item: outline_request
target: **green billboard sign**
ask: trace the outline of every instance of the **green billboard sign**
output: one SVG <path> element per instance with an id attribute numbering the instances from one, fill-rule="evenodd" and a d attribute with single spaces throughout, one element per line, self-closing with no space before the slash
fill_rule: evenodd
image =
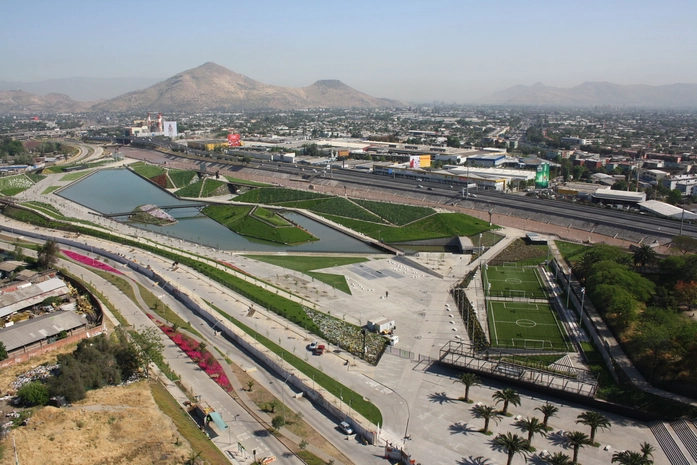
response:
<path id="1" fill-rule="evenodd" d="M 535 181 L 535 188 L 540 189 L 545 189 L 549 187 L 549 163 L 544 163 L 537 166 Z"/>

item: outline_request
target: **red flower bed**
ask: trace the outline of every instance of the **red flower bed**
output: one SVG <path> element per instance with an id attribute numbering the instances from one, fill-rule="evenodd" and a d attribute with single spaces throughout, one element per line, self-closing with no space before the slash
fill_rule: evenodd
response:
<path id="1" fill-rule="evenodd" d="M 210 352 L 205 349 L 199 350 L 200 343 L 185 335 L 175 331 L 169 326 L 165 325 L 158 321 L 156 321 L 161 330 L 182 350 L 207 374 L 228 393 L 234 391 L 229 380 L 225 374 L 223 368 Z"/>
<path id="2" fill-rule="evenodd" d="M 83 264 L 94 267 L 101 270 L 118 274 L 123 274 L 118 270 L 97 260 L 91 258 L 71 251 L 65 250 L 61 250 L 62 253 L 68 257 Z"/>
<path id="3" fill-rule="evenodd" d="M 230 263 L 223 261 L 218 260 L 218 264 L 219 263 L 236 271 L 246 275 L 251 276 L 250 274 L 234 265 Z"/>

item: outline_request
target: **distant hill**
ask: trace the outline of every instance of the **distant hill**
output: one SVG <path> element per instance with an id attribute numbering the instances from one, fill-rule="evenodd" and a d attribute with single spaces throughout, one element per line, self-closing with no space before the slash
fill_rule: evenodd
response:
<path id="1" fill-rule="evenodd" d="M 332 107 L 337 108 L 373 108 L 394 106 L 400 102 L 372 97 L 356 90 L 338 81 L 318 81 L 308 87 L 300 88 L 293 88 L 268 85 L 209 62 L 199 67 L 183 72 L 143 90 L 128 93 L 94 105 L 93 110 L 118 112 L 131 110 L 184 111 L 265 109 L 284 110 L 303 108 Z"/>
<path id="2" fill-rule="evenodd" d="M 476 103 L 489 105 L 530 106 L 600 106 L 604 105 L 651 108 L 697 108 L 697 84 L 675 84 L 659 86 L 637 85 L 622 85 L 605 82 L 586 82 L 577 86 L 569 88 L 561 88 L 548 86 L 538 83 L 532 86 L 518 85 L 490 95 L 482 99 Z"/>
<path id="3" fill-rule="evenodd" d="M 0 91 L 0 114 L 7 113 L 39 113 L 43 112 L 56 113 L 83 111 L 88 109 L 90 105 L 78 102 L 63 94 L 52 93 L 44 96 L 36 95 L 21 91 Z"/>
<path id="4" fill-rule="evenodd" d="M 0 81 L 0 91 L 7 90 L 19 90 L 33 94 L 44 95 L 52 93 L 59 93 L 68 95 L 74 100 L 85 102 L 92 102 L 112 98 L 124 93 L 148 87 L 162 80 L 151 78 L 101 78 L 74 77 L 31 82 L 18 82 Z"/>

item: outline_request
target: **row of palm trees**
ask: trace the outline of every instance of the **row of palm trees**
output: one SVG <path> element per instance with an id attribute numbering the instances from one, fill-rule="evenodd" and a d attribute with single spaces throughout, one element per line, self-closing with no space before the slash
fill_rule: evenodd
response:
<path id="1" fill-rule="evenodd" d="M 520 454 L 526 457 L 536 449 L 531 445 L 535 435 L 546 436 L 552 428 L 548 426 L 548 420 L 559 412 L 559 408 L 548 402 L 534 409 L 543 415 L 542 421 L 535 417 L 519 420 L 518 425 L 522 431 L 528 433 L 526 438 L 513 433 L 499 434 L 493 439 L 492 444 L 494 448 L 505 451 L 509 457 L 506 465 L 510 465 L 514 456 Z M 576 423 L 590 427 L 590 435 L 579 431 L 566 432 L 564 439 L 573 450 L 573 458 L 561 452 L 548 455 L 543 459 L 551 465 L 568 465 L 577 463 L 579 450 L 588 445 L 596 446 L 595 437 L 598 429 L 610 429 L 611 425 L 609 419 L 599 412 L 591 411 L 585 411 L 577 416 Z M 489 426 L 491 420 L 498 424 L 502 416 L 509 416 L 508 409 L 509 405 L 520 406 L 521 398 L 517 391 L 511 388 L 495 391 L 492 397 L 496 405 L 503 403 L 503 408 L 499 411 L 495 406 L 481 404 L 474 406 L 472 411 L 476 417 L 484 419 L 484 426 L 481 432 L 490 435 Z M 641 452 L 627 451 L 616 452 L 613 456 L 612 463 L 623 465 L 649 465 L 653 464 L 652 455 L 654 447 L 645 441 L 641 446 Z M 466 372 L 461 375 L 460 380 L 465 386 L 465 395 L 462 400 L 470 403 L 469 394 L 470 387 L 481 384 L 479 379 L 474 373 Z"/>

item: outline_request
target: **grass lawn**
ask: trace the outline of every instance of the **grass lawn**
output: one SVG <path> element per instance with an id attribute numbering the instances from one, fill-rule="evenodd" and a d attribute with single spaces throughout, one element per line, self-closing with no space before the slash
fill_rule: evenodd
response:
<path id="1" fill-rule="evenodd" d="M 65 176 L 61 177 L 60 181 L 74 181 L 79 179 L 93 172 L 93 170 L 87 170 L 85 171 L 80 171 L 72 173 L 66 174 Z"/>
<path id="2" fill-rule="evenodd" d="M 580 261 L 585 253 L 591 249 L 591 247 L 586 245 L 581 244 L 562 241 L 555 241 L 556 245 L 564 259 L 569 263 Z"/>
<path id="3" fill-rule="evenodd" d="M 533 267 L 522 267 L 484 266 L 485 270 L 483 275 L 486 279 L 485 288 L 490 284 L 487 295 L 495 297 L 516 297 L 539 298 L 547 298 L 547 295 L 542 285 L 537 269 Z"/>
<path id="4" fill-rule="evenodd" d="M 182 188 L 190 184 L 192 180 L 196 175 L 196 171 L 186 170 L 181 170 L 173 169 L 169 171 L 169 177 L 174 184 L 174 187 Z"/>
<path id="5" fill-rule="evenodd" d="M 146 164 L 134 164 L 130 166 L 133 170 L 133 171 L 148 179 L 158 176 L 164 173 L 165 169 L 159 166 L 152 165 Z"/>
<path id="6" fill-rule="evenodd" d="M 356 199 L 355 202 L 389 222 L 399 226 L 405 225 L 409 223 L 420 219 L 435 213 L 435 210 L 425 207 L 397 204 Z"/>
<path id="7" fill-rule="evenodd" d="M 402 227 L 398 227 L 340 217 L 334 215 L 322 214 L 326 218 L 373 238 L 388 243 L 395 243 L 407 241 L 456 236 L 468 236 L 489 230 L 488 222 L 458 213 L 439 213 Z"/>
<path id="8" fill-rule="evenodd" d="M 49 186 L 49 187 L 45 189 L 42 193 L 42 195 L 46 195 L 51 193 L 56 190 L 60 188 L 62 186 Z"/>
<path id="9" fill-rule="evenodd" d="M 381 218 L 362 207 L 342 197 L 334 197 L 330 198 L 299 201 L 295 202 L 283 203 L 284 206 L 299 208 L 309 210 L 313 212 L 330 214 L 342 217 L 378 223 L 385 223 Z"/>
<path id="10" fill-rule="evenodd" d="M 230 176 L 225 176 L 226 179 L 230 182 L 235 184 L 239 184 L 251 186 L 262 187 L 268 187 L 272 186 L 270 184 L 253 181 L 237 178 Z"/>
<path id="11" fill-rule="evenodd" d="M 528 266 L 542 264 L 549 256 L 549 249 L 547 245 L 529 245 L 525 239 L 519 238 L 512 242 L 492 260 L 496 263 L 509 262 L 515 262 L 520 266 Z"/>
<path id="12" fill-rule="evenodd" d="M 260 188 L 245 193 L 235 198 L 235 201 L 252 203 L 273 204 L 279 204 L 285 202 L 289 202 L 301 200 L 323 198 L 328 198 L 329 196 L 321 194 L 292 189 L 278 188 Z"/>
<path id="13" fill-rule="evenodd" d="M 39 211 L 45 214 L 54 218 L 61 219 L 65 219 L 65 217 L 54 207 L 50 204 L 35 201 L 31 201 L 24 204 L 24 205 Z"/>
<path id="14" fill-rule="evenodd" d="M 176 191 L 175 190 L 175 195 L 182 197 L 199 198 L 204 182 L 203 180 L 199 180 L 189 185 Z"/>
<path id="15" fill-rule="evenodd" d="M 270 223 L 275 226 L 285 227 L 291 225 L 288 221 L 281 216 L 277 215 L 275 211 L 269 210 L 262 207 L 256 207 L 251 213 L 251 215 L 257 218 L 261 219 Z"/>
<path id="16" fill-rule="evenodd" d="M 489 322 L 491 343 L 492 347 L 569 351 L 574 350 L 559 323 L 553 310 L 548 304 L 540 303 L 508 302 L 489 300 L 487 310 Z"/>
<path id="17" fill-rule="evenodd" d="M 267 263 L 301 272 L 348 294 L 351 294 L 350 288 L 347 283 L 343 275 L 327 273 L 314 272 L 313 270 L 328 268 L 335 266 L 340 266 L 367 261 L 368 259 L 360 257 L 328 257 L 306 256 L 286 256 L 264 255 L 245 255 L 246 257 Z"/>
<path id="18" fill-rule="evenodd" d="M 161 384 L 153 382 L 150 385 L 153 397 L 159 409 L 166 415 L 171 418 L 180 434 L 191 444 L 192 448 L 196 453 L 201 452 L 201 458 L 211 465 L 229 465 L 229 461 L 190 417 L 177 402 Z"/>

